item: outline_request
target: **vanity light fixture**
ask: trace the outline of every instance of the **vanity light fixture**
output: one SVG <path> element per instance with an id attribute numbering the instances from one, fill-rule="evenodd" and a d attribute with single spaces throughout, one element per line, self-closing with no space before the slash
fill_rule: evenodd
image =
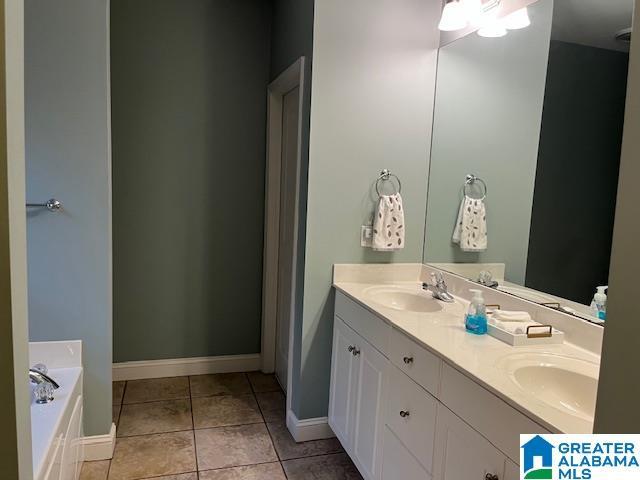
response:
<path id="1" fill-rule="evenodd" d="M 528 27 L 531 23 L 528 13 L 527 7 L 524 7 L 508 15 L 501 20 L 503 23 L 505 28 L 509 30 L 515 30 L 524 28 Z"/>
<path id="2" fill-rule="evenodd" d="M 462 0 L 462 4 L 464 8 L 466 16 L 470 25 L 478 27 L 482 24 L 482 19 L 484 12 L 483 4 L 482 0 Z"/>
<path id="3" fill-rule="evenodd" d="M 479 36 L 489 38 L 497 38 L 505 36 L 508 33 L 502 20 L 494 17 L 495 18 L 488 19 L 486 22 L 477 32 Z"/>
<path id="4" fill-rule="evenodd" d="M 460 30 L 466 27 L 468 23 L 465 9 L 460 0 L 448 0 L 444 7 L 438 27 L 441 31 L 451 31 Z"/>

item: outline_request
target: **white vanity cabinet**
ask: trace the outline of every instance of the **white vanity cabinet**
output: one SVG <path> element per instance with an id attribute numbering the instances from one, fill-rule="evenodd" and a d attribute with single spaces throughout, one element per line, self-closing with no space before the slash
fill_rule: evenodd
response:
<path id="1" fill-rule="evenodd" d="M 435 458 L 436 458 L 435 477 L 440 480 L 503 480 L 507 458 L 482 436 L 444 406 L 439 403 L 438 408 L 438 422 L 436 439 Z"/>
<path id="2" fill-rule="evenodd" d="M 336 292 L 329 414 L 329 424 L 366 480 L 518 480 L 519 433 L 546 433 L 545 429 L 445 362 L 435 353 L 425 348 L 369 310 L 340 292 Z"/>
<path id="3" fill-rule="evenodd" d="M 334 326 L 333 355 L 329 412 L 329 423 L 364 477 L 371 479 L 380 478 L 382 437 L 382 420 L 386 390 L 386 358 L 336 316 Z"/>

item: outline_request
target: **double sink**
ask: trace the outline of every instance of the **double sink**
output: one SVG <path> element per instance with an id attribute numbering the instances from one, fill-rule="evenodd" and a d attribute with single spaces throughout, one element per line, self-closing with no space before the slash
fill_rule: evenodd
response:
<path id="1" fill-rule="evenodd" d="M 596 399 L 599 365 L 585 360 L 555 353 L 545 352 L 538 347 L 524 351 L 528 347 L 509 347 L 513 352 L 498 358 L 495 363 L 495 367 L 504 373 L 513 384 L 523 393 L 546 405 L 583 420 L 593 422 Z M 433 298 L 430 292 L 423 291 L 420 286 L 403 286 L 381 285 L 368 287 L 364 292 L 371 302 L 388 309 L 421 315 L 426 321 L 431 320 L 434 324 L 441 323 L 438 319 L 448 310 L 456 310 L 457 316 L 447 316 L 449 323 L 457 323 L 462 326 L 462 315 L 469 303 L 456 297 L 454 304 L 446 304 Z"/>

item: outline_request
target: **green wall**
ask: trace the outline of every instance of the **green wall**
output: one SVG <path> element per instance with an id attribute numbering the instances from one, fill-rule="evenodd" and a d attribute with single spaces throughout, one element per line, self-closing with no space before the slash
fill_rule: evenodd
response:
<path id="1" fill-rule="evenodd" d="M 54 197 L 63 201 L 64 211 L 53 215 L 41 209 L 30 209 L 27 213 L 29 324 L 29 336 L 31 341 L 44 341 L 81 339 L 83 343 L 84 385 L 84 428 L 87 435 L 108 434 L 112 423 L 111 389 L 112 367 L 111 189 L 109 118 L 109 63 L 108 0 L 59 0 L 55 2 L 27 0 L 25 4 L 25 59 L 26 188 L 28 201 L 41 201 Z"/>
<path id="2" fill-rule="evenodd" d="M 299 370 L 293 401 L 294 413 L 301 419 L 327 416 L 333 317 L 332 268 L 334 263 L 389 262 L 418 262 L 422 253 L 432 105 L 436 52 L 439 42 L 436 25 L 441 5 L 439 0 L 399 0 L 392 2 L 361 0 L 324 0 L 315 4 L 313 39 L 313 81 L 309 159 L 303 316 L 297 319 L 294 334 L 294 357 Z M 375 203 L 374 182 L 382 168 L 389 168 L 402 179 L 407 228 L 406 249 L 397 253 L 376 253 L 360 247 L 360 227 L 370 221 Z"/>
<path id="3" fill-rule="evenodd" d="M 111 0 L 114 242 L 114 362 L 260 352 L 266 109 L 266 88 L 269 80 L 271 3 L 259 0 Z"/>

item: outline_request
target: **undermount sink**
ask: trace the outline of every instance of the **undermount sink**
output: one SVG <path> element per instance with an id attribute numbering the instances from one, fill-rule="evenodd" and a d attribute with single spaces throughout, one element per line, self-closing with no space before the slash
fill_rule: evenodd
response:
<path id="1" fill-rule="evenodd" d="M 545 353 L 523 353 L 506 356 L 499 361 L 499 366 L 507 371 L 511 380 L 523 391 L 531 395 L 545 404 L 585 420 L 593 421 L 595 409 L 599 368 L 597 364 L 575 358 Z"/>
<path id="2" fill-rule="evenodd" d="M 440 302 L 435 299 L 427 292 L 421 291 L 417 288 L 403 287 L 384 286 L 382 287 L 372 287 L 366 290 L 366 293 L 372 301 L 388 308 L 402 311 L 431 313 L 441 311 L 443 307 Z"/>

